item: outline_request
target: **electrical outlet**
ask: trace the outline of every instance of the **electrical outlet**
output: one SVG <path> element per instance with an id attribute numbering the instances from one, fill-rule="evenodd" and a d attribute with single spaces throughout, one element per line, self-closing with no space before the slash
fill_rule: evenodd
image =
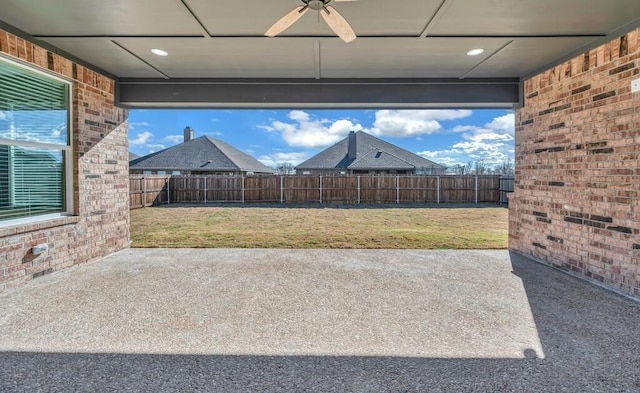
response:
<path id="1" fill-rule="evenodd" d="M 49 250 L 48 244 L 44 243 L 41 244 L 39 244 L 33 247 L 32 250 L 33 255 L 37 255 L 41 254 Z"/>
<path id="2" fill-rule="evenodd" d="M 631 92 L 633 93 L 640 92 L 640 78 L 631 81 Z"/>

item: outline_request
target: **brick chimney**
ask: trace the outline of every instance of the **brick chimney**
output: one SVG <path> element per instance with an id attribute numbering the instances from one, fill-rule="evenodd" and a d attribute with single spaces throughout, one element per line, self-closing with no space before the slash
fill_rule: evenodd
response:
<path id="1" fill-rule="evenodd" d="M 194 130 L 189 126 L 187 126 L 184 130 L 184 142 L 187 142 L 193 139 L 194 139 Z"/>
<path id="2" fill-rule="evenodd" d="M 356 133 L 353 131 L 351 131 L 348 136 L 348 158 L 351 159 L 355 159 L 356 157 Z"/>

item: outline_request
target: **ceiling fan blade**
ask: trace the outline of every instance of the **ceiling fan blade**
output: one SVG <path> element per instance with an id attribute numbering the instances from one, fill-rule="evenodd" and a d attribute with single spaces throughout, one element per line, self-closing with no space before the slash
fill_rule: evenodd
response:
<path id="1" fill-rule="evenodd" d="M 299 19 L 307 12 L 309 8 L 305 6 L 298 6 L 275 23 L 264 35 L 266 36 L 273 37 L 279 34 L 288 28 Z"/>
<path id="2" fill-rule="evenodd" d="M 347 21 L 331 6 L 327 6 L 325 10 L 321 10 L 320 12 L 322 16 L 325 21 L 334 32 L 342 39 L 347 43 L 353 41 L 356 37 L 355 33 Z"/>

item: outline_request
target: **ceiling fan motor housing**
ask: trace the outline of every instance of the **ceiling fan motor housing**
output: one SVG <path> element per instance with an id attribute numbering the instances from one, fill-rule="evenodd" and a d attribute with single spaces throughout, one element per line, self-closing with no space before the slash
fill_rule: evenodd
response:
<path id="1" fill-rule="evenodd" d="M 307 0 L 309 1 L 304 1 L 310 9 L 317 11 L 324 9 L 326 5 L 330 3 L 331 0 Z"/>

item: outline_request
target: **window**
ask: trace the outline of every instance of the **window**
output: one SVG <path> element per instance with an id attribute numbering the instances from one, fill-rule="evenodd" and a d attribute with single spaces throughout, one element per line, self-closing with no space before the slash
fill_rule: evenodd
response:
<path id="1" fill-rule="evenodd" d="M 72 159 L 70 121 L 70 102 L 71 86 L 68 82 L 0 57 L 0 222 L 2 226 L 28 221 L 32 218 L 44 218 L 51 214 L 71 213 L 73 200 L 72 185 Z"/>

